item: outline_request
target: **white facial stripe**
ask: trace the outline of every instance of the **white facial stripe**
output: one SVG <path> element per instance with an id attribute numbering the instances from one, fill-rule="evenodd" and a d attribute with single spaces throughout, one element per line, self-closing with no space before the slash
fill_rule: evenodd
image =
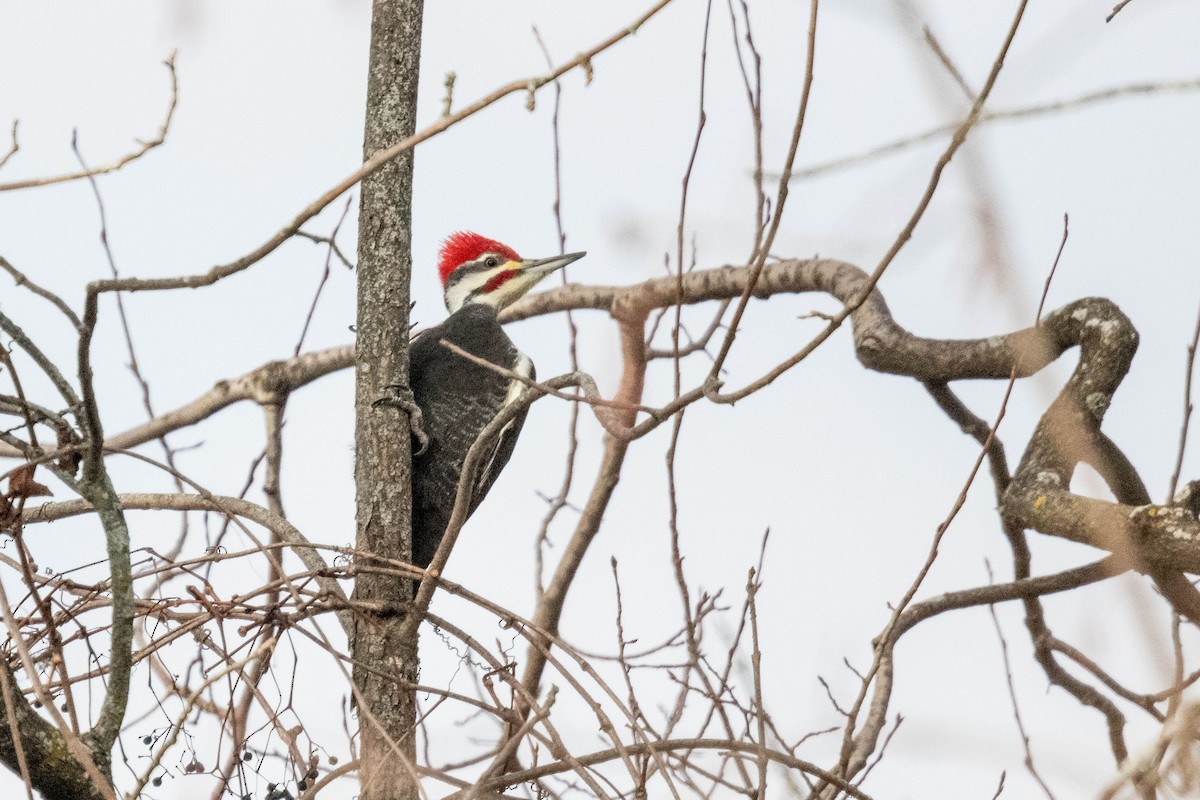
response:
<path id="1" fill-rule="evenodd" d="M 449 312 L 453 313 L 464 305 L 477 303 L 489 305 L 498 308 L 504 308 L 522 297 L 548 273 L 540 269 L 524 270 L 520 261 L 507 261 L 491 269 L 465 270 L 451 282 L 445 292 L 445 299 Z M 507 271 L 513 271 L 517 273 L 490 292 L 482 291 L 489 281 Z M 489 256 L 485 256 L 472 264 L 480 264 Z"/>
<path id="2" fill-rule="evenodd" d="M 487 283 L 501 268 L 468 273 L 457 281 L 451 284 L 445 293 L 445 299 L 449 312 L 453 313 L 463 306 L 471 295 L 484 287 Z M 472 298 L 472 302 L 484 302 L 495 305 L 487 295 L 479 294 Z"/>

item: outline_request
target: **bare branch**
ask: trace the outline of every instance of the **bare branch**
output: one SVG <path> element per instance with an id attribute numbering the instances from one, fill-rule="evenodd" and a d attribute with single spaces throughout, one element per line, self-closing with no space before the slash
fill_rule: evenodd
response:
<path id="1" fill-rule="evenodd" d="M 6 259 L 0 256 L 0 266 L 11 275 L 18 286 L 24 286 L 37 295 L 49 301 L 70 321 L 77 331 L 82 328 L 82 323 L 72 309 L 57 295 L 41 287 L 33 282 L 23 273 L 19 271 Z"/>
<path id="2" fill-rule="evenodd" d="M 279 398 L 323 376 L 349 367 L 353 364 L 354 352 L 351 344 L 308 353 L 282 361 L 272 361 L 234 379 L 218 381 L 211 390 L 181 407 L 161 415 L 143 424 L 112 437 L 103 444 L 109 450 L 124 450 L 161 437 L 167 433 L 198 423 L 230 405 L 245 400 L 251 400 L 261 405 L 278 402 Z M 0 457 L 20 457 L 14 448 L 0 446 Z"/>
<path id="3" fill-rule="evenodd" d="M 316 551 L 319 546 L 346 555 L 350 553 L 343 548 L 313 544 L 298 529 L 285 519 L 263 507 L 240 498 L 214 495 L 208 497 L 192 494 L 124 493 L 116 496 L 122 508 L 133 510 L 215 511 L 219 513 L 244 517 L 268 529 L 293 550 L 305 566 L 317 575 L 317 582 L 330 597 L 345 602 L 347 598 L 336 580 L 328 575 L 330 567 Z M 48 522 L 93 512 L 95 508 L 88 501 L 80 499 L 55 503 L 25 509 L 22 520 L 26 525 Z M 342 624 L 350 624 L 347 617 Z"/>
<path id="4" fill-rule="evenodd" d="M 177 104 L 178 96 L 178 86 L 174 52 L 163 62 L 169 71 L 171 84 L 171 95 L 165 118 L 155 138 L 148 141 L 140 141 L 137 149 L 107 164 L 93 168 L 85 167 L 81 170 L 56 176 L 23 180 L 0 185 L 0 192 L 45 186 L 83 179 L 114 172 L 145 155 L 165 142 Z M 13 125 L 13 148 L 9 155 L 16 151 L 16 123 Z M 8 159 L 6 155 L 0 166 Z"/>
<path id="5" fill-rule="evenodd" d="M 851 784 L 811 763 L 754 742 L 743 742 L 724 739 L 697 739 L 668 740 L 626 745 L 625 750 L 632 755 L 647 753 L 673 753 L 677 751 L 716 750 L 744 754 L 755 757 L 764 757 L 770 761 L 817 777 L 837 787 L 851 797 L 861 800 L 870 800 L 870 796 Z M 560 761 L 548 764 L 502 775 L 485 785 L 489 789 L 518 784 L 563 772 L 572 767 Z M 576 757 L 575 761 L 585 767 L 613 760 L 618 754 L 615 748 Z"/>
<path id="6" fill-rule="evenodd" d="M 143 291 L 201 287 L 208 286 L 250 267 L 272 252 L 299 231 L 301 226 L 364 178 L 414 147 L 492 105 L 511 94 L 536 91 L 571 70 L 588 67 L 592 59 L 634 33 L 637 29 L 673 1 L 660 0 L 634 22 L 598 44 L 540 76 L 512 81 L 453 114 L 441 117 L 428 127 L 379 151 L 366 160 L 363 165 L 304 208 L 289 222 L 256 249 L 233 261 L 213 267 L 206 272 L 188 276 L 148 279 L 129 278 L 92 282 L 88 287 L 89 300 L 96 294 L 114 291 Z"/>
<path id="7" fill-rule="evenodd" d="M 1087 93 L 1073 98 L 1017 108 L 982 113 L 976 124 L 982 125 L 994 122 L 1056 115 L 1062 112 L 1084 109 L 1093 105 L 1132 96 L 1146 96 L 1164 93 L 1188 93 L 1200 90 L 1200 78 L 1187 80 L 1172 80 L 1131 84 Z M 895 154 L 953 133 L 962 123 L 949 123 L 847 156 L 796 170 L 792 176 L 792 180 L 804 180 L 870 162 L 884 156 Z"/>
<path id="8" fill-rule="evenodd" d="M 969 102 L 974 102 L 978 95 L 971 89 L 964 77 L 945 51 L 937 38 L 928 26 L 924 26 L 922 30 L 925 41 L 938 60 Z"/>
<path id="9" fill-rule="evenodd" d="M 11 144 L 9 150 L 2 156 L 0 156 L 0 168 L 3 168 L 11 158 L 14 155 L 18 152 L 20 148 L 18 138 L 18 134 L 19 120 L 14 119 L 11 128 Z"/>
<path id="10" fill-rule="evenodd" d="M 1198 311 L 1197 319 L 1192 338 L 1187 348 L 1186 366 L 1184 377 L 1183 412 L 1179 441 L 1174 468 L 1169 481 L 1167 495 L 1165 502 L 1170 503 L 1175 499 L 1186 449 L 1191 417 L 1193 411 L 1192 394 L 1192 386 L 1197 349 L 1200 344 L 1200 311 Z"/>
<path id="11" fill-rule="evenodd" d="M 1105 19 L 1106 23 L 1110 22 L 1133 0 L 1120 0 L 1113 8 L 1109 14 Z"/>
<path id="12" fill-rule="evenodd" d="M 1002 661 L 1004 668 L 1007 688 L 1016 725 L 1021 738 L 1025 756 L 1024 763 L 1027 769 L 1049 800 L 1055 800 L 1055 796 L 1035 766 L 1029 738 L 1021 715 L 1012 673 L 1011 661 L 1009 656 L 1008 645 L 994 605 L 989 604 L 988 608 L 1000 645 Z M 990 585 L 992 576 L 990 564 L 988 570 Z"/>

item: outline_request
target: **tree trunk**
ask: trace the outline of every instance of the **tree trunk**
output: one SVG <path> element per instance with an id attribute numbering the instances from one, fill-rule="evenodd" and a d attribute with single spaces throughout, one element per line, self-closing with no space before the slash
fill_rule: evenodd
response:
<path id="1" fill-rule="evenodd" d="M 363 180 L 359 218 L 356 401 L 357 549 L 388 559 L 411 560 L 411 455 L 407 416 L 390 408 L 373 408 L 374 401 L 388 395 L 388 384 L 407 384 L 413 156 L 411 150 Z M 356 577 L 355 596 L 380 611 L 360 617 L 352 645 L 353 659 L 365 668 L 356 669 L 360 731 L 362 800 L 416 798 L 415 755 L 415 682 L 418 664 L 416 634 L 407 641 L 399 641 L 403 607 L 412 594 L 409 582 L 369 573 Z M 422 17 L 422 0 L 374 0 L 373 5 L 363 159 L 413 133 L 415 125 Z"/>

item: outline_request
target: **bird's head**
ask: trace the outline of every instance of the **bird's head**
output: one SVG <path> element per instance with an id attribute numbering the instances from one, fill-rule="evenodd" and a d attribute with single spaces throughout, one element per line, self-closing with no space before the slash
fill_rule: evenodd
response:
<path id="1" fill-rule="evenodd" d="M 584 256 L 584 251 L 546 258 L 523 260 L 515 251 L 501 243 L 471 232 L 458 232 L 448 237 L 442 245 L 439 263 L 439 271 L 443 286 L 446 306 L 452 314 L 467 304 L 486 304 L 500 310 L 510 305 L 523 296 L 539 281 L 549 274 Z"/>

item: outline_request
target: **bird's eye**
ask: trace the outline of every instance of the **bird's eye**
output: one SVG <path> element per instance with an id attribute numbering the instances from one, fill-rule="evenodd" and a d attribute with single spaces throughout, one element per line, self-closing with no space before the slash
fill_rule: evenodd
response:
<path id="1" fill-rule="evenodd" d="M 492 268 L 498 266 L 498 259 L 495 257 L 488 257 L 485 262 L 487 267 Z"/>

